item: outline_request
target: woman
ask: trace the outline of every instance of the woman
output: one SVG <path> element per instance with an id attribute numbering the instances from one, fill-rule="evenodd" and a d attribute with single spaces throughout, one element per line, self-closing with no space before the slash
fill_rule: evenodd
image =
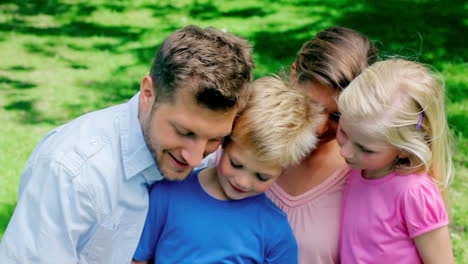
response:
<path id="1" fill-rule="evenodd" d="M 319 134 L 319 143 L 314 151 L 298 165 L 288 168 L 283 173 L 267 194 L 277 205 L 287 213 L 289 221 L 294 232 L 299 246 L 299 264 L 322 263 L 339 263 L 338 249 L 339 216 L 346 173 L 350 170 L 340 155 L 340 149 L 335 138 L 339 117 L 336 98 L 361 71 L 374 62 L 378 60 L 377 52 L 375 48 L 365 36 L 353 30 L 340 27 L 331 27 L 319 33 L 311 40 L 305 43 L 299 52 L 291 68 L 290 78 L 309 95 L 311 99 L 323 105 L 327 118 L 326 122 Z"/>

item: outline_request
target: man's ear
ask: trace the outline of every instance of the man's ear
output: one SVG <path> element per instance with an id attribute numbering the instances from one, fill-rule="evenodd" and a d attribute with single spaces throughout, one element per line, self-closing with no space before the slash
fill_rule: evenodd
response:
<path id="1" fill-rule="evenodd" d="M 294 62 L 291 66 L 290 76 L 290 80 L 294 82 L 295 80 L 296 82 L 296 62 Z"/>
<path id="2" fill-rule="evenodd" d="M 139 107 L 140 111 L 149 112 L 151 112 L 154 102 L 155 104 L 156 93 L 151 76 L 145 76 L 142 80 L 140 86 L 140 98 Z"/>

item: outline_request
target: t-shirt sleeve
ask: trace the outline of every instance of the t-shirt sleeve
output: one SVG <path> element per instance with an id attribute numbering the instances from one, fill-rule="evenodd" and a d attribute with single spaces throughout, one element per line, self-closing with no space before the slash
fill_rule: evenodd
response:
<path id="1" fill-rule="evenodd" d="M 286 217 L 284 217 L 282 221 L 278 223 L 274 223 L 270 228 L 276 232 L 266 232 L 269 236 L 265 238 L 269 246 L 266 251 L 265 263 L 272 264 L 282 264 L 286 263 L 291 264 L 296 264 L 298 261 L 298 252 L 297 243 Z"/>
<path id="2" fill-rule="evenodd" d="M 153 259 L 155 255 L 156 247 L 160 237 L 165 221 L 165 215 L 167 204 L 166 202 L 168 198 L 167 195 L 164 195 L 164 183 L 160 182 L 153 185 L 150 191 L 149 200 L 149 207 L 148 212 L 142 234 L 138 245 L 133 258 L 139 261 L 145 261 Z"/>
<path id="3" fill-rule="evenodd" d="M 410 237 L 413 238 L 444 226 L 448 225 L 449 221 L 444 201 L 437 186 L 431 182 L 425 182 L 411 187 L 402 194 L 402 206 L 405 224 L 407 228 Z"/>

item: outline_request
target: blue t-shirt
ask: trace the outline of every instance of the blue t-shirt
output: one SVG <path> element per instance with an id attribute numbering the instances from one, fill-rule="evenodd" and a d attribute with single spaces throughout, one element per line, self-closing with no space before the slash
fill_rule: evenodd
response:
<path id="1" fill-rule="evenodd" d="M 226 201 L 216 199 L 205 192 L 200 185 L 198 178 L 198 171 L 191 174 L 184 182 L 173 182 L 164 180 L 155 184 L 150 191 L 150 206 L 145 225 L 134 259 L 142 261 L 154 258 L 157 264 L 195 263 L 200 264 L 219 263 L 271 263 L 292 264 L 297 263 L 297 245 L 285 214 L 263 194 L 246 198 L 241 200 Z"/>

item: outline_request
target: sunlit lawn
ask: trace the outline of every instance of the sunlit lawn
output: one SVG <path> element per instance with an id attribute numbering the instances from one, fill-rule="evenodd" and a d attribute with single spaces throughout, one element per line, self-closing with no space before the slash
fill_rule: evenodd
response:
<path id="1" fill-rule="evenodd" d="M 99 0 L 60 0 L 21 1 L 3 0 L 0 4 L 0 123 L 0 165 L 1 169 L 0 180 L 0 239 L 14 209 L 20 173 L 30 153 L 41 137 L 51 129 L 83 113 L 125 101 L 138 90 L 139 81 L 148 71 L 151 60 L 162 40 L 173 31 L 188 24 L 195 24 L 202 27 L 213 26 L 248 38 L 255 50 L 256 77 L 279 71 L 290 64 L 301 44 L 326 27 L 336 25 L 354 28 L 370 37 L 385 57 L 397 54 L 429 64 L 444 77 L 447 86 L 449 119 L 456 138 L 457 151 L 455 157 L 457 172 L 450 192 L 452 217 L 451 234 L 458 263 L 468 263 L 468 189 L 467 98 L 468 91 L 466 35 L 466 6 L 463 1 L 455 0 L 443 3 L 439 1 L 392 1 L 391 5 L 383 1 L 320 1 L 316 0 L 266 1 L 155 1 L 145 0 L 123 1 Z"/>

